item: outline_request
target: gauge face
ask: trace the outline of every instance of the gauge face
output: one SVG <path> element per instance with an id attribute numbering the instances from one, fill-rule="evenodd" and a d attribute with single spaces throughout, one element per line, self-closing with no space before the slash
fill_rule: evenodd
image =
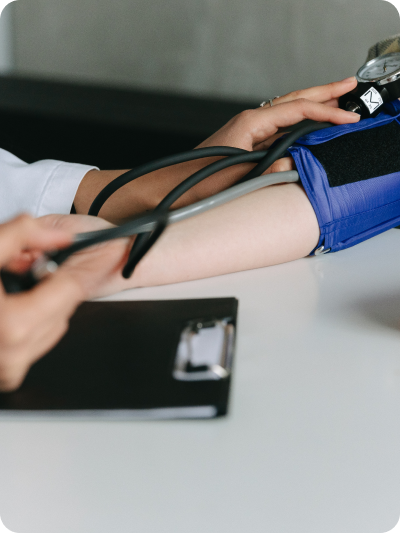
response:
<path id="1" fill-rule="evenodd" d="M 370 81 L 379 80 L 387 77 L 391 75 L 400 70 L 400 53 L 393 53 L 380 56 L 370 61 L 360 68 L 357 74 L 359 81 Z"/>

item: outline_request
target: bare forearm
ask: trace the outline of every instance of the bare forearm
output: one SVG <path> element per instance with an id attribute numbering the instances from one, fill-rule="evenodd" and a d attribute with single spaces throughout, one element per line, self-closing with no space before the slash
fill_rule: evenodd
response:
<path id="1" fill-rule="evenodd" d="M 317 244 L 319 236 L 319 228 L 315 214 L 301 186 L 294 184 L 286 184 L 267 188 L 249 195 L 212 211 L 170 227 L 159 241 L 138 266 L 131 280 L 127 282 L 126 288 L 174 283 L 278 264 L 294 260 L 308 255 Z"/>
<path id="2" fill-rule="evenodd" d="M 130 279 L 124 280 L 121 273 L 132 245 L 132 239 L 119 239 L 87 250 L 75 255 L 63 265 L 86 289 L 88 297 L 102 296 L 131 288 L 181 282 L 288 262 L 308 255 L 318 243 L 319 229 L 315 214 L 305 192 L 299 184 L 284 184 L 265 188 L 210 211 L 169 227 L 139 264 Z M 83 216 L 54 215 L 47 218 L 47 224 L 51 226 L 66 229 L 75 233 L 93 231 L 109 227 L 109 223 L 99 218 Z"/>

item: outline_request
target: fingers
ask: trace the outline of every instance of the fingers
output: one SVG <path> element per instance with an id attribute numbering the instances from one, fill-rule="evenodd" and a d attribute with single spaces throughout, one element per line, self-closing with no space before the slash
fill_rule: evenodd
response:
<path id="1" fill-rule="evenodd" d="M 54 274 L 50 276 L 28 292 L 16 295 L 15 298 L 20 299 L 20 305 L 30 309 L 31 315 L 31 324 L 36 320 L 39 324 L 52 317 L 61 316 L 70 317 L 79 303 L 85 299 L 84 292 L 78 280 L 61 269 Z"/>
<path id="2" fill-rule="evenodd" d="M 273 107 L 285 103 L 302 98 L 319 103 L 325 103 L 331 100 L 334 100 L 354 89 L 357 85 L 357 81 L 355 77 L 351 77 L 337 82 L 330 83 L 326 85 L 318 86 L 302 90 L 292 92 L 273 101 Z"/>
<path id="3" fill-rule="evenodd" d="M 255 150 L 264 150 L 268 149 L 271 145 L 283 135 L 287 133 L 287 129 L 283 128 L 280 128 L 277 134 L 270 137 L 262 142 L 258 145 L 254 145 L 253 148 Z M 324 102 L 324 105 L 334 108 L 338 108 L 338 101 L 336 100 L 329 100 L 331 101 Z"/>
<path id="4" fill-rule="evenodd" d="M 287 158 L 282 158 L 276 161 L 266 172 L 266 174 L 269 174 L 279 172 L 291 171 L 296 169 L 293 158 L 289 157 L 285 157 Z"/>
<path id="5" fill-rule="evenodd" d="M 35 250 L 23 250 L 12 259 L 4 265 L 5 269 L 11 272 L 17 273 L 21 274 L 27 272 L 31 268 L 33 263 L 41 257 L 42 257 L 42 252 Z"/>
<path id="6" fill-rule="evenodd" d="M 306 119 L 322 122 L 329 122 L 336 124 L 357 123 L 361 117 L 357 114 L 333 107 L 303 99 L 293 101 L 266 109 L 261 112 L 254 110 L 247 111 L 242 114 L 243 123 L 241 128 L 249 130 L 251 127 L 253 147 L 263 142 L 267 139 L 276 134 L 279 128 L 284 128 L 298 123 Z"/>
<path id="7" fill-rule="evenodd" d="M 281 127 L 286 127 L 300 122 L 306 119 L 322 122 L 331 122 L 336 124 L 354 123 L 360 121 L 360 115 L 334 107 L 319 103 L 312 102 L 304 99 L 300 99 L 273 107 L 265 110 L 265 114 L 268 113 L 268 119 L 270 123 L 276 130 Z M 266 115 L 264 118 L 267 119 Z"/>
<path id="8" fill-rule="evenodd" d="M 43 251 L 66 246 L 72 242 L 72 233 L 64 230 L 50 228 L 46 228 L 41 222 L 27 215 L 21 215 L 10 222 L 0 225 L 0 265 L 3 265 L 10 261 L 13 257 L 25 249 L 34 249 Z"/>
<path id="9" fill-rule="evenodd" d="M 69 320 L 75 309 L 82 300 L 82 292 L 79 285 L 69 276 L 61 272 L 44 281 L 29 292 L 7 297 L 0 308 L 0 390 L 13 390 L 20 385 L 31 365 L 40 357 L 49 351 L 61 338 L 67 330 Z"/>
<path id="10" fill-rule="evenodd" d="M 40 332 L 47 331 L 49 325 L 54 324 L 60 321 L 64 322 L 69 320 L 75 309 L 83 299 L 83 293 L 79 284 L 72 277 L 63 272 L 57 272 L 29 291 L 8 296 L 2 304 L 0 311 L 0 347 L 5 338 L 9 347 L 29 346 L 32 338 Z"/>
<path id="11" fill-rule="evenodd" d="M 333 99 L 323 103 L 323 104 L 331 107 L 338 108 L 339 106 L 338 100 L 337 99 Z"/>
<path id="12" fill-rule="evenodd" d="M 359 122 L 361 118 L 359 114 L 343 110 L 336 106 L 316 103 L 312 104 L 310 101 L 308 107 L 309 108 L 305 109 L 306 118 L 311 118 L 312 120 L 325 121 L 331 122 L 337 124 L 355 123 Z"/>

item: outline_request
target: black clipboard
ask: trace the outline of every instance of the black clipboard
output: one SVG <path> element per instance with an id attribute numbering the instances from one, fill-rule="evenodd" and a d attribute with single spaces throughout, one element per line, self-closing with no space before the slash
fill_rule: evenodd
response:
<path id="1" fill-rule="evenodd" d="M 33 365 L 21 387 L 16 392 L 0 394 L 0 416 L 43 416 L 102 417 L 131 419 L 213 418 L 227 413 L 235 339 L 238 301 L 234 298 L 159 301 L 85 302 L 72 317 L 68 333 L 53 350 Z"/>

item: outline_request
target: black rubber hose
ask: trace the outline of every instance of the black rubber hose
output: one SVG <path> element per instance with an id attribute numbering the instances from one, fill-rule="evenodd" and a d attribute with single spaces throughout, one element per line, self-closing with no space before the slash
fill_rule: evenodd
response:
<path id="1" fill-rule="evenodd" d="M 160 169 L 177 164 L 207 157 L 231 156 L 250 152 L 238 148 L 228 147 L 213 147 L 201 148 L 162 158 L 152 162 L 146 163 L 138 167 L 127 172 L 115 179 L 102 190 L 94 200 L 89 210 L 88 215 L 97 216 L 101 208 L 110 196 L 122 187 L 132 181 L 142 176 Z"/>
<path id="2" fill-rule="evenodd" d="M 134 269 L 138 263 L 150 249 L 155 243 L 164 231 L 167 226 L 168 212 L 164 211 L 166 215 L 164 220 L 158 222 L 157 226 L 154 231 L 150 233 L 149 237 L 140 242 L 138 246 L 133 251 L 133 246 L 130 253 L 129 258 L 123 269 L 122 274 L 125 279 L 130 278 Z M 139 239 L 141 235 L 138 236 L 135 242 Z"/>
<path id="3" fill-rule="evenodd" d="M 255 162 L 265 157 L 266 151 L 259 151 L 255 152 L 248 152 L 226 158 L 215 162 L 198 171 L 182 182 L 169 193 L 160 203 L 153 212 L 163 212 L 168 210 L 173 204 L 177 200 L 186 192 L 194 186 L 210 176 L 222 170 L 235 165 L 248 162 Z M 151 232 L 138 235 L 130 253 L 128 260 L 125 266 L 123 274 L 125 278 L 129 278 L 132 274 L 136 266 L 145 254 L 140 253 L 142 249 L 148 251 L 149 248 L 144 248 L 144 243 L 150 238 Z"/>
<path id="4" fill-rule="evenodd" d="M 165 225 L 168 218 L 168 212 L 160 210 L 142 216 L 123 225 L 103 230 L 99 230 L 94 232 L 90 232 L 86 238 L 86 234 L 80 234 L 78 240 L 67 248 L 48 254 L 49 259 L 60 265 L 72 255 L 88 247 L 115 239 L 137 234 L 145 228 L 147 234 L 149 224 Z M 158 230 L 156 225 L 154 231 Z"/>
<path id="5" fill-rule="evenodd" d="M 221 170 L 240 163 L 261 160 L 247 175 L 236 183 L 239 184 L 246 181 L 260 176 L 278 159 L 284 156 L 290 146 L 297 140 L 306 134 L 333 126 L 331 123 L 321 123 L 309 120 L 306 120 L 301 123 L 292 131 L 278 141 L 275 147 L 267 152 L 249 152 L 245 155 L 253 154 L 254 158 L 247 157 L 245 161 L 241 156 L 233 156 L 221 161 L 211 164 L 192 175 L 170 192 L 157 207 L 156 210 L 168 210 L 175 201 L 192 187 L 209 176 Z M 151 233 L 144 233 L 138 236 L 133 246 L 126 265 L 124 269 L 124 277 L 130 278 L 136 266 L 143 256 L 140 252 L 146 240 L 150 238 Z"/>
<path id="6" fill-rule="evenodd" d="M 121 226 L 93 232 L 79 234 L 76 241 L 67 248 L 47 254 L 47 261 L 53 261 L 59 266 L 72 255 L 88 247 L 115 239 L 130 236 L 143 231 L 148 232 L 149 228 L 155 226 L 154 233 L 157 238 L 166 227 L 168 219 L 168 212 L 164 211 L 158 211 L 140 217 Z M 39 281 L 33 271 L 29 271 L 23 274 L 18 274 L 10 272 L 4 270 L 0 270 L 0 280 L 4 287 L 7 293 L 16 293 L 26 291 L 32 289 Z"/>
<path id="7" fill-rule="evenodd" d="M 284 156 L 288 148 L 294 144 L 300 137 L 316 131 L 334 126 L 334 124 L 326 122 L 317 122 L 309 120 L 304 120 L 297 128 L 278 140 L 276 146 L 269 150 L 263 159 L 246 175 L 237 182 L 239 184 L 251 179 L 261 176 L 275 161 Z"/>

